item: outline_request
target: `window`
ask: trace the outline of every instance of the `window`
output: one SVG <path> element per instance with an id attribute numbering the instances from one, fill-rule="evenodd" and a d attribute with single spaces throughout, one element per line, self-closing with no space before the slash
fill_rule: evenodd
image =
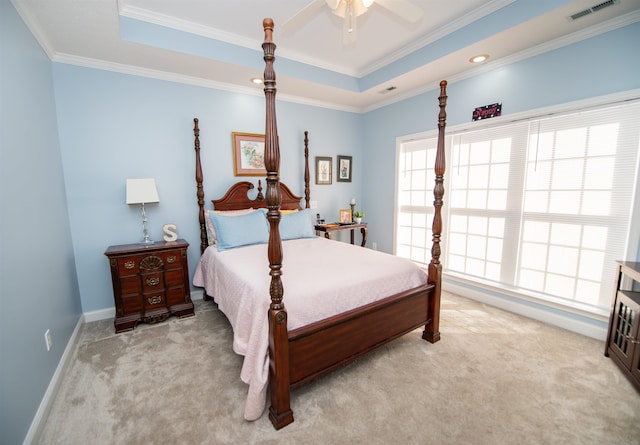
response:
<path id="1" fill-rule="evenodd" d="M 445 174 L 445 197 L 442 263 L 445 272 L 519 292 L 608 309 L 613 289 L 614 261 L 625 258 L 633 204 L 640 137 L 640 103 L 636 102 L 507 123 L 501 119 L 492 125 L 488 120 L 481 129 L 465 130 L 450 129 L 447 133 L 447 170 Z M 395 248 L 398 255 L 426 265 L 430 260 L 434 175 L 433 168 L 437 140 L 435 136 L 403 142 L 399 145 Z"/>

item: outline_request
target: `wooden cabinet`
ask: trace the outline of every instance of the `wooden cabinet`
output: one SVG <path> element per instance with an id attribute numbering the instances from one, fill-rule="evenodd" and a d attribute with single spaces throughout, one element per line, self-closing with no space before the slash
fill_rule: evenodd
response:
<path id="1" fill-rule="evenodd" d="M 139 321 L 151 323 L 164 321 L 171 315 L 182 317 L 194 315 L 194 306 L 191 300 L 188 273 L 187 253 L 188 243 L 181 239 L 173 242 L 157 242 L 151 245 L 133 244 L 110 246 L 105 252 L 110 264 L 116 313 L 114 324 L 116 333 L 133 329 Z"/>
<path id="2" fill-rule="evenodd" d="M 640 283 L 640 262 L 618 262 L 615 297 L 610 320 L 605 351 L 605 355 L 611 358 L 621 369 L 638 390 L 640 389 L 640 292 L 636 288 Z"/>

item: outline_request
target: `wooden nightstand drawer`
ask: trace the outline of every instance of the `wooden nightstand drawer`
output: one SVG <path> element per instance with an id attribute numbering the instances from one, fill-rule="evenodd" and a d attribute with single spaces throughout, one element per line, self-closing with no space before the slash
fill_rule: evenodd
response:
<path id="1" fill-rule="evenodd" d="M 164 253 L 161 257 L 163 258 L 163 259 L 165 263 L 166 267 L 175 267 L 175 266 L 180 264 L 181 252 L 179 251 L 172 251 Z"/>
<path id="2" fill-rule="evenodd" d="M 174 270 L 169 270 L 165 272 L 166 286 L 169 287 L 182 285 L 184 282 L 184 271 L 181 269 L 176 269 Z"/>
<path id="3" fill-rule="evenodd" d="M 134 295 L 132 296 L 123 296 L 121 300 L 122 304 L 123 315 L 132 313 L 137 311 L 141 311 L 143 308 L 143 303 L 140 295 Z"/>
<path id="4" fill-rule="evenodd" d="M 143 292 L 147 292 L 156 290 L 160 289 L 164 289 L 164 281 L 162 272 L 156 272 L 149 274 L 143 274 L 141 275 L 143 290 Z"/>
<path id="5" fill-rule="evenodd" d="M 167 303 L 170 305 L 175 305 L 180 304 L 187 303 L 186 299 L 189 299 L 188 294 L 185 293 L 183 285 L 178 287 L 169 288 L 166 293 L 167 297 Z"/>
<path id="6" fill-rule="evenodd" d="M 162 321 L 172 314 L 182 317 L 194 315 L 194 308 L 190 298 L 188 275 L 187 253 L 188 243 L 182 239 L 174 242 L 162 242 L 149 245 L 137 244 L 111 246 L 104 252 L 110 263 L 116 311 L 114 325 L 117 332 L 133 329 L 138 322 L 143 321 L 151 323 Z"/>
<path id="7" fill-rule="evenodd" d="M 165 300 L 164 293 L 148 293 L 143 295 L 143 300 L 146 308 L 156 308 L 161 307 L 166 305 Z"/>
<path id="8" fill-rule="evenodd" d="M 118 269 L 120 275 L 126 275 L 135 274 L 139 273 L 139 262 L 142 257 L 131 256 L 129 257 L 116 258 L 115 261 L 117 261 Z"/>
<path id="9" fill-rule="evenodd" d="M 140 278 L 137 274 L 132 276 L 120 277 L 120 291 L 122 295 L 136 294 L 139 295 L 141 291 L 141 287 Z"/>

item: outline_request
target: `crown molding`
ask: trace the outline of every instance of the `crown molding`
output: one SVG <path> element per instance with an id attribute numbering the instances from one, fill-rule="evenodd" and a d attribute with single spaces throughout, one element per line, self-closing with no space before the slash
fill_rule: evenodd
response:
<path id="1" fill-rule="evenodd" d="M 488 62 L 478 66 L 473 67 L 468 70 L 447 78 L 447 81 L 449 85 L 511 64 L 588 39 L 632 24 L 640 21 L 640 9 L 607 21 L 576 32 L 530 48 L 515 54 Z M 377 103 L 360 111 L 363 113 L 369 112 L 407 99 L 430 91 L 439 87 L 439 80 L 419 87 Z"/>
<path id="2" fill-rule="evenodd" d="M 179 83 L 224 91 L 234 93 L 255 96 L 263 96 L 263 90 L 253 87 L 243 86 L 169 72 L 138 67 L 130 65 L 67 54 L 59 53 L 53 57 L 52 62 L 66 64 L 119 73 Z M 314 100 L 303 97 L 278 93 L 278 100 L 340 111 L 356 113 L 360 113 L 361 109 L 328 102 Z"/>
<path id="3" fill-rule="evenodd" d="M 426 46 L 439 40 L 448 35 L 465 27 L 466 26 L 507 6 L 516 0 L 491 0 L 481 7 L 457 19 L 450 22 L 431 33 L 428 34 L 419 39 L 404 46 L 399 50 L 388 55 L 367 66 L 358 72 L 357 77 L 363 77 L 400 59 Z"/>
<path id="4" fill-rule="evenodd" d="M 218 30 L 214 28 L 207 26 L 169 16 L 145 9 L 131 6 L 126 4 L 126 0 L 118 0 L 118 7 L 119 15 L 129 18 L 200 36 L 257 51 L 261 46 L 263 42 L 256 39 L 251 39 L 232 33 Z M 279 48 L 278 51 L 279 57 L 293 60 L 297 62 L 353 77 L 358 77 L 358 71 L 332 64 L 312 58 L 303 53 Z"/>

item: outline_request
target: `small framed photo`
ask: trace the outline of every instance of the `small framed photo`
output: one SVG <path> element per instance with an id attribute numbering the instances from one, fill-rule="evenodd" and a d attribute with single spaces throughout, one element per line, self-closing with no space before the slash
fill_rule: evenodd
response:
<path id="1" fill-rule="evenodd" d="M 352 221 L 352 217 L 351 210 L 349 209 L 341 209 L 340 212 L 339 222 L 342 223 L 351 223 Z"/>
<path id="2" fill-rule="evenodd" d="M 352 157 L 348 156 L 338 155 L 337 158 L 337 166 L 338 170 L 337 181 L 340 182 L 352 182 Z"/>
<path id="3" fill-rule="evenodd" d="M 332 157 L 316 157 L 316 184 L 321 185 L 327 185 L 332 184 Z"/>
<path id="4" fill-rule="evenodd" d="M 261 176 L 266 175 L 266 171 L 264 159 L 265 147 L 265 135 L 261 134 L 257 134 L 233 132 L 232 137 L 234 168 L 234 176 Z"/>

